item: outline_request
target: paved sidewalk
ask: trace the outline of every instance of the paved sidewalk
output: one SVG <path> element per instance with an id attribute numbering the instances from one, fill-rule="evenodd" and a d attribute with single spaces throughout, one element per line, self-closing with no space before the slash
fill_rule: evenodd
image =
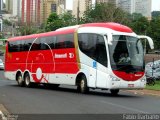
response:
<path id="1" fill-rule="evenodd" d="M 156 96 L 160 97 L 160 91 L 152 90 L 148 90 L 145 89 L 141 90 L 126 90 L 127 92 L 131 92 L 135 94 L 145 95 L 149 95 Z"/>

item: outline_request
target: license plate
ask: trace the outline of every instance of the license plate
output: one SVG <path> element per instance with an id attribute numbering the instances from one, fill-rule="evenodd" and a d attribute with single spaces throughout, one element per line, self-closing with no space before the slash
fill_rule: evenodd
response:
<path id="1" fill-rule="evenodd" d="M 134 88 L 134 84 L 128 84 L 129 89 L 130 88 Z"/>

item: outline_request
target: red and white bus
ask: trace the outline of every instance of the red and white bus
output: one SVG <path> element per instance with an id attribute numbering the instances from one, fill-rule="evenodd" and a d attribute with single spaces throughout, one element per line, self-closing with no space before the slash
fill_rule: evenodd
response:
<path id="1" fill-rule="evenodd" d="M 119 91 L 119 89 L 139 89 L 144 88 L 146 84 L 146 80 L 144 71 L 144 53 L 142 44 L 140 39 L 143 38 L 147 39 L 151 48 L 153 48 L 153 42 L 151 38 L 146 36 L 138 36 L 129 28 L 120 24 L 114 23 L 90 23 L 88 24 L 78 25 L 59 29 L 55 31 L 44 33 L 31 35 L 12 38 L 8 39 L 6 46 L 5 61 L 5 77 L 10 80 L 16 80 L 19 86 L 23 86 L 30 87 L 33 83 L 42 84 L 51 84 L 55 87 L 61 84 L 72 85 L 76 85 L 78 90 L 83 93 L 86 93 L 90 88 L 97 89 L 106 89 L 110 90 L 112 94 L 117 94 Z"/>

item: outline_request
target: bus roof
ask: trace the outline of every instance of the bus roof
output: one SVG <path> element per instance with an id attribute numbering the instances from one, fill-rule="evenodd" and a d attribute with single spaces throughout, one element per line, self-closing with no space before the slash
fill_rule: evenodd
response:
<path id="1" fill-rule="evenodd" d="M 69 29 L 76 29 L 84 27 L 97 27 L 108 28 L 119 32 L 123 32 L 132 33 L 133 32 L 131 28 L 128 27 L 121 24 L 116 23 L 112 22 L 109 22 L 105 23 L 90 23 L 79 25 L 72 26 L 60 28 L 55 31 L 61 31 Z"/>
<path id="2" fill-rule="evenodd" d="M 133 32 L 131 28 L 128 27 L 121 24 L 116 23 L 112 22 L 107 22 L 109 23 L 92 23 L 84 24 L 80 27 L 99 27 L 108 28 L 119 32 L 123 32 L 132 33 Z"/>
<path id="3" fill-rule="evenodd" d="M 66 34 L 74 33 L 75 29 L 65 29 L 67 30 L 59 31 L 54 31 L 43 33 L 29 35 L 23 36 L 13 37 L 8 39 L 7 41 L 11 41 L 22 40 L 30 39 L 34 39 L 38 37 L 48 37 L 53 35 L 57 35 Z"/>
<path id="4" fill-rule="evenodd" d="M 20 40 L 31 39 L 39 37 L 45 37 L 55 35 L 65 34 L 74 33 L 76 29 L 77 30 L 78 28 L 87 27 L 98 27 L 107 28 L 120 32 L 124 32 L 131 33 L 133 32 L 131 28 L 128 27 L 117 23 L 109 22 L 107 23 L 90 23 L 79 25 L 72 26 L 66 27 L 61 28 L 56 30 L 57 31 L 45 32 L 47 33 L 34 34 L 25 36 L 21 36 L 12 38 L 9 38 L 8 41 L 13 41 Z"/>

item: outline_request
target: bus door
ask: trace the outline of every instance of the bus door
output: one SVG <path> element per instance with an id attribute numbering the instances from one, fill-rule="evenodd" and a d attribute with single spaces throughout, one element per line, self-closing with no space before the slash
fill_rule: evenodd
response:
<path id="1" fill-rule="evenodd" d="M 109 74 L 107 74 L 108 70 L 108 66 L 107 68 L 108 64 L 107 55 L 106 47 L 104 39 L 104 37 L 100 35 L 97 36 L 96 52 L 96 60 L 97 58 L 96 62 L 97 60 L 96 65 L 96 70 L 97 74 L 96 72 L 97 77 L 95 78 L 97 78 L 96 81 L 96 87 L 101 88 L 106 88 L 107 86 L 107 79 Z"/>

